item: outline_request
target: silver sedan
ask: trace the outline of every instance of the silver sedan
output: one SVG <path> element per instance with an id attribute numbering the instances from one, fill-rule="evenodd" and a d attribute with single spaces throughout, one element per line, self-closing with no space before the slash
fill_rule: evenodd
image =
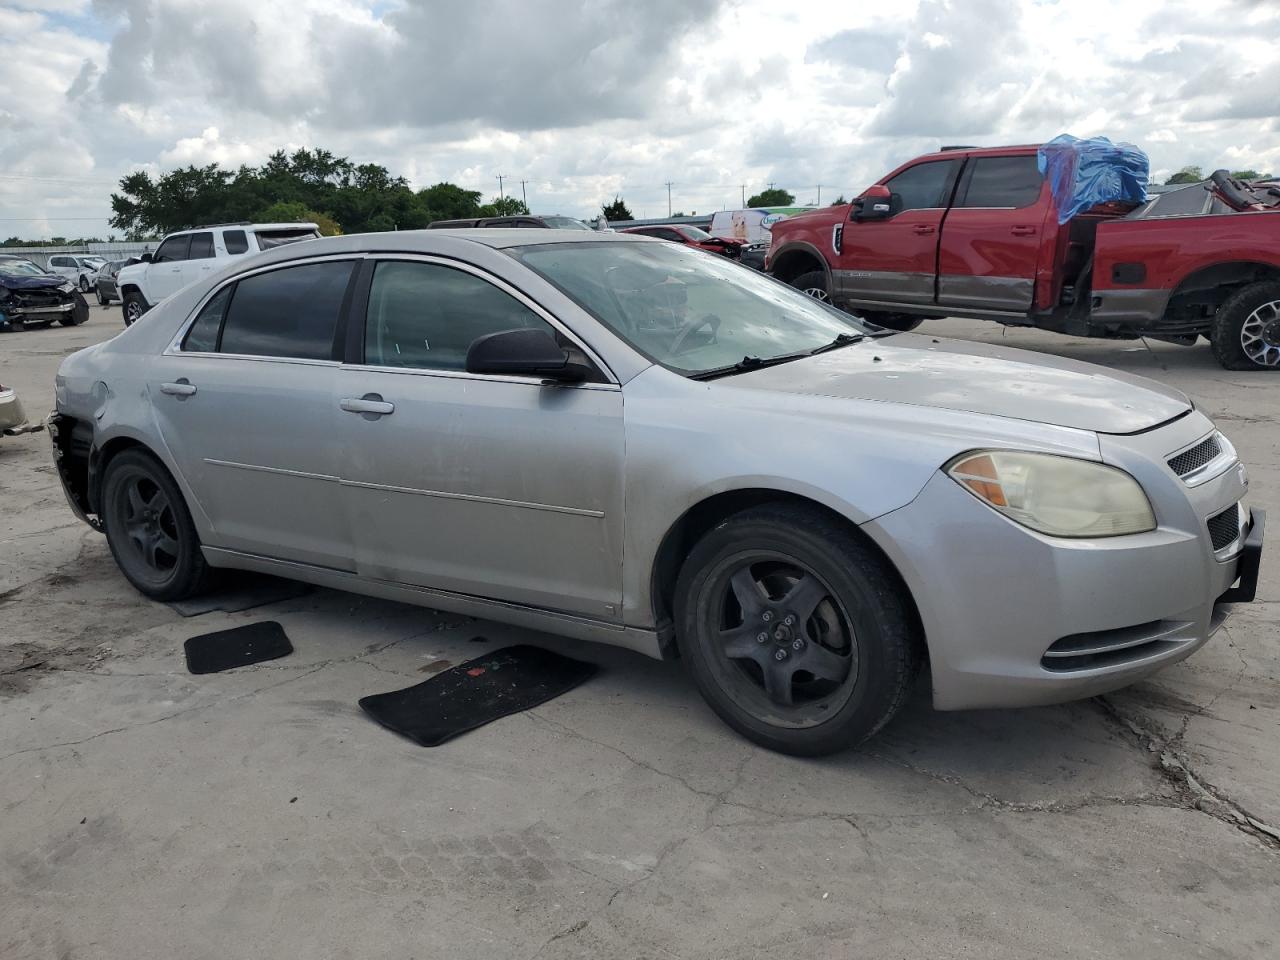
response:
<path id="1" fill-rule="evenodd" d="M 167 601 L 200 591 L 210 567 L 245 568 L 683 659 L 712 708 L 744 735 L 771 748 L 806 755 L 838 750 L 872 735 L 893 716 L 926 663 L 938 709 L 1042 704 L 1107 692 L 1191 655 L 1225 619 L 1224 604 L 1252 599 L 1261 548 L 1262 512 L 1246 508 L 1247 476 L 1228 440 L 1181 394 L 1153 382 L 1049 356 L 879 329 L 713 254 L 632 236 L 506 229 L 383 234 L 323 239 L 270 251 L 182 290 L 114 339 L 69 356 L 59 371 L 52 440 L 71 508 L 105 534 L 124 576 L 146 596 Z"/>

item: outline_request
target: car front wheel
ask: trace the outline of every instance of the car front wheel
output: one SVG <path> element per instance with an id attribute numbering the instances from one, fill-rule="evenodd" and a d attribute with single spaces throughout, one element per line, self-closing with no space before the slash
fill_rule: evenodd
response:
<path id="1" fill-rule="evenodd" d="M 76 326 L 82 324 L 88 319 L 89 313 L 89 309 L 88 304 L 80 293 L 74 293 L 75 302 L 72 311 L 61 315 L 59 319 L 59 323 L 64 326 Z"/>
<path id="2" fill-rule="evenodd" d="M 147 308 L 145 301 L 140 294 L 135 291 L 129 291 L 122 296 L 122 310 L 124 322 L 126 327 L 130 326 L 138 320 L 146 312 Z"/>
<path id="3" fill-rule="evenodd" d="M 104 307 L 108 306 L 110 302 L 110 298 L 104 295 L 100 287 L 97 287 L 96 292 L 97 300 L 100 306 Z"/>
<path id="4" fill-rule="evenodd" d="M 921 661 L 921 638 L 904 587 L 877 552 L 839 521 L 805 506 L 768 505 L 743 511 L 722 522 L 698 542 L 682 567 L 676 590 L 677 637 L 680 650 L 703 697 L 729 725 L 754 742 L 783 753 L 811 756 L 835 752 L 858 744 L 880 730 L 904 703 Z"/>
<path id="5" fill-rule="evenodd" d="M 108 543 L 119 568 L 132 585 L 149 598 L 160 601 L 175 601 L 194 595 L 202 589 L 208 571 L 191 517 L 179 488 L 160 462 L 143 450 L 127 450 L 113 457 L 108 463 L 103 482 L 101 512 Z"/>
<path id="6" fill-rule="evenodd" d="M 88 279 L 85 275 L 81 275 L 79 279 L 79 288 L 82 293 L 86 293 L 89 292 L 90 286 Z"/>

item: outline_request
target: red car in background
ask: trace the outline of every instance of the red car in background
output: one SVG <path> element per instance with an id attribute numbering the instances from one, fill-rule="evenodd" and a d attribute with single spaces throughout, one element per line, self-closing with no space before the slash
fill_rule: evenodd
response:
<path id="1" fill-rule="evenodd" d="M 740 259 L 745 241 L 730 238 L 716 237 L 698 227 L 687 225 L 655 225 L 626 228 L 620 232 L 647 235 L 703 249 L 735 259 Z"/>

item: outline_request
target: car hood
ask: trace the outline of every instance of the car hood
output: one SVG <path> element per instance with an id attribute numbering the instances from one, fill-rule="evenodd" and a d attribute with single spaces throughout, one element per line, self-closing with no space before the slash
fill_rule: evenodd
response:
<path id="1" fill-rule="evenodd" d="M 55 275 L 35 276 L 22 276 L 0 275 L 0 286 L 13 290 L 30 289 L 38 289 L 58 286 L 67 282 L 63 277 Z"/>
<path id="2" fill-rule="evenodd" d="M 830 352 L 736 376 L 731 380 L 740 387 L 841 398 L 900 403 L 1018 419 L 1104 433 L 1124 434 L 1142 431 L 1180 416 L 1193 408 L 1186 395 L 1154 381 L 1093 365 L 1044 354 L 974 342 L 946 340 L 911 334 L 896 334 L 889 337 L 865 340 Z"/>

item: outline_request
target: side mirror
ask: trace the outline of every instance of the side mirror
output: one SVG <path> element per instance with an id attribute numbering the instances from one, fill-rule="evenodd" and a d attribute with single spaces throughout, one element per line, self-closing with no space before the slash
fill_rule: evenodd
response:
<path id="1" fill-rule="evenodd" d="M 888 187 L 879 183 L 868 188 L 861 197 L 857 198 L 853 204 L 852 218 L 858 221 L 878 220 L 888 218 L 892 211 L 892 194 Z"/>
<path id="2" fill-rule="evenodd" d="M 141 253 L 140 262 L 146 263 L 150 263 L 153 261 L 153 257 L 152 253 L 148 252 Z"/>
<path id="3" fill-rule="evenodd" d="M 579 382 L 586 378 L 588 371 L 584 366 L 569 362 L 569 352 L 559 346 L 550 334 L 540 329 L 516 329 L 484 335 L 474 340 L 469 347 L 466 358 L 466 371 L 472 373 L 520 375 L 533 375 L 566 382 Z"/>

